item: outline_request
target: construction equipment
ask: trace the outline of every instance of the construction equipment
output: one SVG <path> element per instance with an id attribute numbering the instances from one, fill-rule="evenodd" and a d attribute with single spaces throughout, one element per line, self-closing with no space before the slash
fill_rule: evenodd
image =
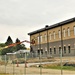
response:
<path id="1" fill-rule="evenodd" d="M 12 47 L 25 42 L 33 44 L 35 43 L 33 39 L 31 42 L 26 40 L 19 42 L 10 44 L 10 45 L 3 47 L 0 48 L 0 50 L 7 48 Z"/>

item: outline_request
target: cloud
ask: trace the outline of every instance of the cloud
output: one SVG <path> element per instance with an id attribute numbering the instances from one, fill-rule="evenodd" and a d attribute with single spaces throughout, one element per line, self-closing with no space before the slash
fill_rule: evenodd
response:
<path id="1" fill-rule="evenodd" d="M 22 40 L 27 39 L 29 40 L 29 36 L 26 34 L 28 33 L 44 27 L 46 26 L 44 25 L 51 25 L 58 22 L 71 18 L 75 16 L 75 8 L 74 10 L 75 4 L 75 0 L 0 0 L 0 32 L 1 36 L 0 37 L 0 41 L 3 41 L 1 40 L 5 41 L 8 35 L 11 35 L 14 40 L 18 37 L 19 38 Z"/>
<path id="2" fill-rule="evenodd" d="M 59 17 L 58 12 L 61 16 L 63 14 L 60 14 L 62 10 L 63 13 L 65 13 L 65 11 L 67 12 L 69 10 L 70 11 L 72 11 L 72 9 L 70 10 L 68 9 L 70 9 L 70 4 L 75 3 L 74 2 L 75 1 L 73 0 L 73 2 L 72 1 L 62 0 L 64 1 L 56 0 L 57 1 L 53 0 L 52 1 L 50 0 L 37 0 L 39 1 L 35 0 L 1 0 L 0 5 L 0 23 L 4 24 L 13 25 L 25 25 L 30 24 L 28 25 L 32 24 L 36 24 L 38 21 L 38 24 L 46 23 L 54 16 L 55 18 L 57 14 Z M 71 5 L 73 6 L 75 4 Z M 66 10 L 66 9 L 68 10 L 66 11 Z"/>

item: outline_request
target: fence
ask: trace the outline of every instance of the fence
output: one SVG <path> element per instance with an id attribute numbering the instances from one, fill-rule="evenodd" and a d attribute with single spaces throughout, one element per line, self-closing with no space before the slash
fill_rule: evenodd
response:
<path id="1" fill-rule="evenodd" d="M 75 65 L 75 61 L 72 59 L 75 59 L 75 57 L 62 57 L 62 60 L 61 57 L 54 57 L 56 58 L 52 57 L 43 57 L 42 58 L 41 53 L 39 57 L 37 57 L 33 54 L 29 53 L 24 53 L 26 54 L 13 54 L 9 55 L 11 54 L 8 55 L 0 56 L 0 75 L 2 73 L 6 73 L 10 75 L 66 75 L 71 74 L 69 75 L 73 74 L 71 75 L 75 74 L 75 72 L 74 71 L 70 71 L 66 70 L 66 72 L 63 67 L 67 65 L 68 67 L 69 68 L 73 66 L 74 67 L 70 69 L 73 70 L 74 69 L 75 71 L 74 63 Z M 58 69 L 55 69 L 56 66 L 59 66 Z"/>

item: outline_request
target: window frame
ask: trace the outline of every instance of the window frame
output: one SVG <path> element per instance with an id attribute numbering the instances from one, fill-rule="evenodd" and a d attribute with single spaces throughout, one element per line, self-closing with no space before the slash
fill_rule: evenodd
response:
<path id="1" fill-rule="evenodd" d="M 42 44 L 42 37 L 44 36 L 40 35 L 40 40 Z"/>
<path id="2" fill-rule="evenodd" d="M 54 54 L 56 54 L 56 48 L 54 46 Z"/>
<path id="3" fill-rule="evenodd" d="M 61 47 L 59 47 L 59 54 L 61 54 Z"/>
<path id="4" fill-rule="evenodd" d="M 50 54 L 52 54 L 52 48 L 50 48 Z"/>
<path id="5" fill-rule="evenodd" d="M 38 38 L 38 45 L 40 43 L 39 39 L 40 37 L 41 36 L 36 37 Z"/>
<path id="6" fill-rule="evenodd" d="M 64 46 L 64 52 L 66 55 L 66 46 Z"/>
<path id="7" fill-rule="evenodd" d="M 47 40 L 47 34 L 44 34 L 45 39 L 45 43 Z"/>
<path id="8" fill-rule="evenodd" d="M 58 34 L 59 38 L 61 38 L 61 31 L 59 29 Z"/>
<path id="9" fill-rule="evenodd" d="M 74 31 L 74 36 L 75 34 L 75 26 L 73 27 Z"/>
<path id="10" fill-rule="evenodd" d="M 52 34 L 50 32 L 49 36 L 50 34 L 50 41 L 52 38 Z"/>
<path id="11" fill-rule="evenodd" d="M 53 33 L 54 38 L 55 40 L 55 30 Z"/>
<path id="12" fill-rule="evenodd" d="M 68 29 L 68 36 L 70 36 L 70 28 L 68 27 L 67 31 Z"/>
<path id="13" fill-rule="evenodd" d="M 63 31 L 64 37 L 66 37 L 66 30 L 64 28 Z"/>
<path id="14" fill-rule="evenodd" d="M 71 51 L 71 46 L 68 46 L 68 52 L 70 55 Z"/>

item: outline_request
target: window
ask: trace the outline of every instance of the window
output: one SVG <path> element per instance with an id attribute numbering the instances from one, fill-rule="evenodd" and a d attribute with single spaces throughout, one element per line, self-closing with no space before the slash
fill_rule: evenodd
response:
<path id="1" fill-rule="evenodd" d="M 68 48 L 68 53 L 71 53 L 71 50 L 69 45 Z"/>
<path id="2" fill-rule="evenodd" d="M 41 49 L 41 54 L 43 54 L 43 49 Z"/>
<path id="3" fill-rule="evenodd" d="M 43 54 L 43 49 L 39 50 L 37 50 L 38 55 L 40 55 L 40 53 Z"/>
<path id="4" fill-rule="evenodd" d="M 59 54 L 61 54 L 61 47 L 59 47 Z"/>
<path id="5" fill-rule="evenodd" d="M 54 40 L 55 38 L 55 32 L 53 32 L 54 36 Z"/>
<path id="6" fill-rule="evenodd" d="M 65 30 L 66 29 L 63 30 L 64 34 L 64 38 L 66 36 L 65 33 L 66 33 Z"/>
<path id="7" fill-rule="evenodd" d="M 47 41 L 47 35 L 45 33 L 45 41 Z"/>
<path id="8" fill-rule="evenodd" d="M 70 28 L 68 28 L 68 36 L 70 36 Z"/>
<path id="9" fill-rule="evenodd" d="M 54 54 L 56 54 L 56 48 L 54 48 Z"/>
<path id="10" fill-rule="evenodd" d="M 47 47 L 45 47 L 45 53 L 47 56 Z"/>
<path id="11" fill-rule="evenodd" d="M 64 53 L 66 53 L 66 46 L 64 46 Z"/>
<path id="12" fill-rule="evenodd" d="M 74 50 L 75 48 L 75 43 L 74 45 Z"/>
<path id="13" fill-rule="evenodd" d="M 37 50 L 38 55 L 40 55 L 40 50 Z"/>
<path id="14" fill-rule="evenodd" d="M 52 48 L 50 48 L 50 54 L 52 54 Z"/>
<path id="15" fill-rule="evenodd" d="M 47 47 L 45 47 L 45 51 L 47 52 Z"/>
<path id="16" fill-rule="evenodd" d="M 61 37 L 61 33 L 59 29 L 58 34 L 60 39 Z"/>
<path id="17" fill-rule="evenodd" d="M 38 45 L 39 43 L 39 35 L 38 37 Z"/>
<path id="18" fill-rule="evenodd" d="M 75 34 L 75 25 L 74 27 L 74 36 Z"/>
<path id="19" fill-rule="evenodd" d="M 51 32 L 50 34 L 50 41 L 51 39 Z"/>
<path id="20" fill-rule="evenodd" d="M 42 44 L 42 36 L 40 36 L 40 41 Z"/>

